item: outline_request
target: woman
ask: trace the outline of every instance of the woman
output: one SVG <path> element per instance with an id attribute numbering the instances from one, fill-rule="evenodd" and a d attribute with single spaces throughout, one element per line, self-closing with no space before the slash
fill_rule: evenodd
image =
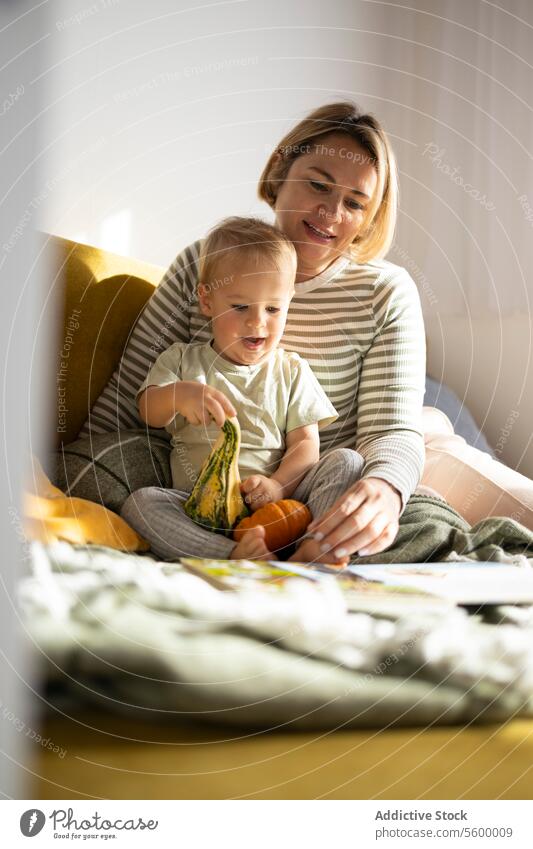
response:
<path id="1" fill-rule="evenodd" d="M 259 183 L 259 194 L 274 210 L 277 225 L 294 243 L 298 256 L 297 283 L 282 344 L 307 359 L 340 416 L 321 433 L 321 455 L 335 448 L 355 449 L 365 460 L 362 478 L 345 492 L 314 529 L 325 551 L 335 550 L 337 556 L 380 553 L 395 541 L 400 514 L 423 474 L 424 453 L 421 417 L 425 375 L 425 346 L 423 322 L 417 290 L 406 271 L 381 259 L 387 252 L 393 237 L 397 206 L 397 181 L 395 160 L 386 136 L 378 121 L 350 103 L 335 103 L 315 110 L 286 135 L 268 161 Z M 173 263 L 136 324 L 120 366 L 93 409 L 84 433 L 141 426 L 135 403 L 136 392 L 157 355 L 175 341 L 207 341 L 211 336 L 198 307 L 196 294 L 199 242 L 184 250 Z M 167 519 L 158 524 L 159 509 L 150 509 L 150 489 L 143 505 L 151 518 L 144 530 L 155 552 L 169 554 L 162 544 L 169 531 Z"/>

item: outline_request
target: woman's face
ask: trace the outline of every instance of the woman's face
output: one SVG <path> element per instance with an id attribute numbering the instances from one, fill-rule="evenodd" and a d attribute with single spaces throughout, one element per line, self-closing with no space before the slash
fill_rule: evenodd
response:
<path id="1" fill-rule="evenodd" d="M 377 173 L 368 153 L 354 140 L 346 134 L 333 133 L 312 140 L 305 151 L 292 164 L 286 178 L 279 191 L 275 206 L 276 224 L 294 244 L 298 255 L 298 270 L 296 279 L 302 281 L 316 276 L 347 250 L 366 222 L 366 211 L 377 185 Z"/>

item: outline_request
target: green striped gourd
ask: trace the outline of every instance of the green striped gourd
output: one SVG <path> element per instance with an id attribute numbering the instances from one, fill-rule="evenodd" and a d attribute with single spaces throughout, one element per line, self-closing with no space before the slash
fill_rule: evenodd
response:
<path id="1" fill-rule="evenodd" d="M 241 495 L 238 462 L 240 446 L 240 427 L 236 416 L 225 420 L 218 438 L 211 452 L 203 464 L 193 490 L 184 505 L 184 510 L 189 517 L 202 526 L 225 534 L 231 537 L 234 526 L 250 513 Z"/>

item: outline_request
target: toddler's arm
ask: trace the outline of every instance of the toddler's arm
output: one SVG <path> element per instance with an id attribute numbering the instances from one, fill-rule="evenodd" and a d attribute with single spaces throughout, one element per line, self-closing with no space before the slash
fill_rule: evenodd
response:
<path id="1" fill-rule="evenodd" d="M 178 381 L 164 386 L 151 385 L 147 387 L 140 397 L 138 403 L 141 418 L 151 427 L 166 427 L 174 418 L 178 412 L 193 425 L 208 424 L 212 418 L 220 428 L 224 423 L 225 419 L 236 415 L 236 411 L 231 403 L 223 393 L 212 387 L 195 381 Z"/>
<path id="2" fill-rule="evenodd" d="M 252 475 L 243 482 L 241 488 L 247 502 L 253 511 L 267 503 L 290 497 L 309 469 L 319 461 L 319 446 L 318 423 L 297 428 L 289 432 L 286 437 L 286 451 L 276 472 L 269 478 L 262 475 Z"/>
<path id="3" fill-rule="evenodd" d="M 283 498 L 289 498 L 308 471 L 318 462 L 320 449 L 318 423 L 294 428 L 286 435 L 286 451 L 278 468 L 271 478 L 279 483 L 283 489 Z"/>

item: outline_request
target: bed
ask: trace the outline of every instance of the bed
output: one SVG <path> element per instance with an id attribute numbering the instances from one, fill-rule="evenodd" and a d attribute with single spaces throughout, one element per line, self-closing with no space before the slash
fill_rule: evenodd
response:
<path id="1" fill-rule="evenodd" d="M 43 709 L 39 731 L 42 743 L 33 746 L 34 798 L 529 798 L 531 754 L 530 690 L 531 610 L 494 607 L 488 615 L 456 608 L 400 617 L 347 611 L 337 591 L 291 585 L 282 605 L 265 596 L 231 599 L 179 564 L 158 564 L 149 557 L 63 543 L 57 547 L 34 544 L 31 571 L 20 586 L 20 600 L 31 645 L 37 648 Z M 158 433 L 131 436 L 130 449 L 140 452 L 136 475 L 121 473 L 125 448 L 120 436 L 106 434 L 91 443 L 76 438 L 90 407 L 110 377 L 134 322 L 163 270 L 55 237 L 45 237 L 46 251 L 63 306 L 65 339 L 73 314 L 77 319 L 64 383 L 70 414 L 55 413 L 56 452 L 42 459 L 56 485 L 72 495 L 99 500 L 115 511 L 131 490 L 156 482 L 168 486 L 168 441 Z M 469 413 L 448 390 L 428 378 L 426 401 L 442 408 L 466 440 L 490 452 Z M 443 633 L 462 637 L 444 651 Z M 142 452 L 149 452 L 151 463 L 142 463 Z M 235 676 L 236 658 L 245 666 Z"/>

